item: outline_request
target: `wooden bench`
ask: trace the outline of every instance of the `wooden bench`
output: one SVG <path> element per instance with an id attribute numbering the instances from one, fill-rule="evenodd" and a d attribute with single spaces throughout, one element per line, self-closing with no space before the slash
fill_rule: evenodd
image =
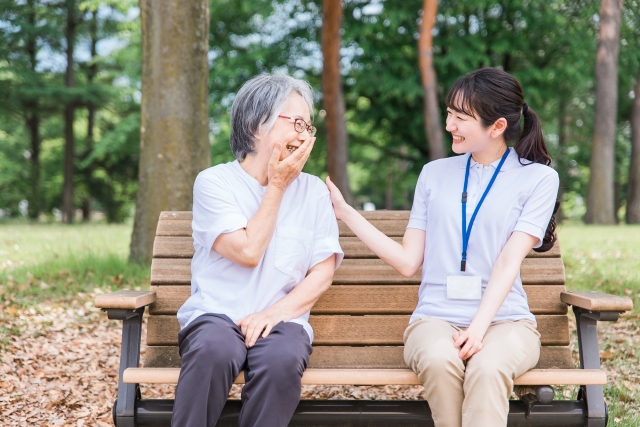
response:
<path id="1" fill-rule="evenodd" d="M 605 426 L 607 417 L 602 387 L 607 381 L 600 365 L 596 326 L 597 320 L 615 321 L 620 313 L 632 309 L 631 299 L 590 292 L 566 292 L 564 267 L 558 244 L 551 251 L 544 253 L 531 252 L 523 262 L 521 275 L 532 313 L 536 316 L 543 346 L 539 366 L 514 380 L 522 395 L 520 400 L 510 401 L 509 425 L 576 425 Z M 340 242 L 346 257 L 335 274 L 332 286 L 313 307 L 310 319 L 315 335 L 309 366 L 303 377 L 303 384 L 324 385 L 419 385 L 418 377 L 404 364 L 402 336 L 417 302 L 420 272 L 410 278 L 403 277 L 368 250 L 344 224 L 340 222 Z M 177 339 L 179 327 L 175 314 L 190 294 L 190 262 L 194 252 L 191 225 L 191 212 L 162 212 L 158 223 L 151 272 L 151 289 L 147 292 L 120 291 L 95 298 L 96 306 L 107 310 L 109 318 L 124 320 L 118 398 L 114 406 L 114 423 L 118 426 L 169 426 L 174 401 L 141 399 L 138 384 L 177 383 L 180 367 Z M 432 425 L 428 404 L 423 401 L 331 401 L 301 401 L 290 425 Z M 398 241 L 402 239 L 409 215 L 408 211 L 380 211 L 363 213 L 378 228 Z M 572 305 L 577 319 L 581 369 L 575 368 L 571 355 L 568 312 L 567 305 Z M 576 401 L 554 401 L 552 385 L 581 385 L 580 395 Z M 146 353 L 143 367 L 139 367 L 141 324 L 145 306 L 149 306 Z M 217 425 L 235 425 L 240 405 L 238 401 L 229 401 Z M 244 380 L 242 372 L 235 382 L 241 384 Z"/>

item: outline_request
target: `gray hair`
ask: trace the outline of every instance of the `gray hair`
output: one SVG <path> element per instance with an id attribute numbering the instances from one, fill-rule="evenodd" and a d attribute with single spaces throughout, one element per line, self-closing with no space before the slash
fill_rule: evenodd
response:
<path id="1" fill-rule="evenodd" d="M 271 129 L 279 115 L 287 98 L 292 91 L 301 95 L 308 105 L 312 115 L 313 113 L 313 91 L 309 83 L 286 75 L 275 75 L 263 74 L 249 80 L 241 87 L 234 100 L 231 110 L 231 122 L 230 143 L 233 154 L 240 161 L 244 160 L 247 154 L 255 153 L 256 135 L 260 133 L 261 128 L 267 134 Z"/>

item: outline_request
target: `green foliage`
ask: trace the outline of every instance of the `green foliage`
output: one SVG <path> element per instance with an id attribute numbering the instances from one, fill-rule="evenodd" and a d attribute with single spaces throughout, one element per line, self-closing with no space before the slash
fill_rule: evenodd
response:
<path id="1" fill-rule="evenodd" d="M 84 0 L 77 3 L 79 18 L 77 46 L 86 53 L 77 57 L 77 87 L 72 90 L 64 88 L 64 4 L 52 7 L 40 0 L 0 0 L 0 37 L 0 94 L 5 101 L 0 107 L 0 169 L 11 172 L 0 179 L 0 207 L 17 214 L 20 200 L 34 201 L 46 213 L 61 205 L 63 131 L 62 110 L 66 102 L 76 102 L 76 206 L 91 197 L 110 223 L 124 220 L 131 213 L 135 196 L 139 145 L 140 27 L 134 0 Z M 484 0 L 460 2 L 440 0 L 432 47 L 444 124 L 444 95 L 456 78 L 479 67 L 500 67 L 515 75 L 523 85 L 527 102 L 542 118 L 544 134 L 562 182 L 563 215 L 576 220 L 583 214 L 594 117 L 594 68 L 598 31 L 598 2 L 594 0 L 524 0 L 495 2 Z M 418 65 L 417 37 L 422 17 L 422 1 L 386 2 L 375 0 L 346 0 L 343 21 L 342 73 L 350 143 L 348 168 L 357 202 L 373 201 L 379 207 L 410 208 L 415 183 L 422 166 L 430 160 L 424 131 L 423 96 Z M 319 129 L 316 147 L 304 171 L 324 176 L 326 152 L 321 90 L 322 53 L 320 47 L 322 2 L 307 0 L 211 0 L 209 100 L 210 104 L 212 165 L 234 159 L 229 148 L 229 110 L 237 90 L 248 78 L 263 72 L 284 72 L 309 81 L 317 92 L 316 124 Z M 632 88 L 640 72 L 640 2 L 633 0 L 624 3 L 619 68 L 619 130 L 617 139 L 616 176 L 620 214 L 624 211 L 630 140 L 629 120 Z M 37 113 L 40 125 L 40 188 L 33 188 L 33 155 L 33 149 L 27 119 Z M 117 47 L 87 60 L 86 52 L 92 38 Z M 87 139 L 87 106 L 97 105 L 93 142 Z M 29 46 L 34 40 L 40 56 L 30 56 Z"/>

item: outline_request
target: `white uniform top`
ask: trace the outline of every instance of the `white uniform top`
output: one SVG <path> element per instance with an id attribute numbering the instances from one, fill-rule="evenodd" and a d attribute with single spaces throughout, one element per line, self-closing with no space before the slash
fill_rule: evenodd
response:
<path id="1" fill-rule="evenodd" d="M 436 317 L 461 327 L 469 326 L 478 309 L 480 300 L 449 300 L 446 295 L 446 275 L 474 274 L 482 278 L 482 290 L 484 294 L 493 266 L 513 231 L 525 232 L 540 239 L 536 247 L 540 246 L 550 220 L 557 196 L 559 181 L 557 171 L 547 166 L 521 159 L 527 166 L 521 165 L 514 149 L 509 154 L 477 215 L 470 236 L 467 253 L 466 273 L 461 273 L 462 233 L 461 195 L 463 189 L 466 165 L 469 154 L 432 161 L 424 166 L 418 181 L 408 227 L 427 231 L 418 306 L 411 317 L 410 322 L 423 317 Z M 508 295 L 492 322 L 507 320 L 515 321 L 524 319 L 536 322 L 529 309 L 527 298 L 519 273 Z M 467 206 L 467 225 L 476 206 L 501 160 L 497 160 L 487 167 L 472 160 L 470 166 Z"/>
<path id="2" fill-rule="evenodd" d="M 199 174 L 194 185 L 192 226 L 195 252 L 191 265 L 191 295 L 178 312 L 177 316 L 182 329 L 199 316 L 206 313 L 216 313 L 225 314 L 235 322 L 247 315 L 267 309 L 286 295 L 304 279 L 309 269 L 336 253 L 336 269 L 342 260 L 343 253 L 339 244 L 339 230 L 326 185 L 317 177 L 302 172 L 286 190 L 279 209 L 275 232 L 257 268 L 245 268 L 223 257 L 212 248 L 214 242 L 220 234 L 232 232 L 247 226 L 248 221 L 257 211 L 267 188 L 243 170 L 238 161 L 210 167 Z M 313 331 L 308 322 L 309 312 L 291 321 L 302 325 L 313 341 Z"/>

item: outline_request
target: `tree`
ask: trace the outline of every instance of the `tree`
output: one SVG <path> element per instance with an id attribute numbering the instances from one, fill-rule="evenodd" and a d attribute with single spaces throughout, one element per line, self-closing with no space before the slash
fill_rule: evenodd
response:
<path id="1" fill-rule="evenodd" d="M 63 203 L 63 221 L 69 224 L 73 222 L 75 210 L 74 205 L 74 172 L 75 150 L 75 139 L 73 125 L 74 126 L 76 102 L 75 97 L 70 90 L 64 110 L 64 135 L 65 143 L 64 166 Z M 67 62 L 65 76 L 65 84 L 67 89 L 73 89 L 76 85 L 75 79 L 74 56 L 74 51 L 76 39 L 76 29 L 79 23 L 77 5 L 75 0 L 65 0 L 66 18 L 66 29 L 65 33 L 66 45 L 66 56 Z"/>
<path id="2" fill-rule="evenodd" d="M 0 20 L 6 24 L 0 31 L 5 51 L 0 54 L 3 59 L 7 60 L 5 76 L 13 76 L 8 79 L 0 79 L 1 86 L 5 88 L 1 94 L 4 101 L 4 109 L 22 120 L 28 135 L 29 142 L 26 156 L 30 164 L 28 174 L 29 192 L 23 196 L 29 201 L 29 218 L 36 219 L 42 210 L 41 189 L 41 125 L 43 113 L 52 111 L 53 85 L 47 81 L 46 72 L 38 71 L 38 52 L 45 46 L 51 47 L 50 41 L 57 39 L 55 21 L 47 7 L 37 0 L 29 0 L 23 3 L 18 3 L 14 1 L 2 0 L 0 4 Z"/>
<path id="3" fill-rule="evenodd" d="M 446 157 L 440 113 L 437 89 L 437 80 L 435 70 L 433 64 L 433 40 L 432 31 L 434 27 L 436 19 L 438 5 L 436 0 L 424 0 L 422 22 L 420 28 L 420 34 L 418 42 L 419 48 L 419 62 L 422 80 L 421 78 L 424 95 L 424 113 L 425 131 L 429 148 L 430 159 L 433 160 Z"/>
<path id="4" fill-rule="evenodd" d="M 342 80 L 340 72 L 340 55 L 342 20 L 343 11 L 342 0 L 324 0 L 323 6 L 322 31 L 321 35 L 322 43 L 323 62 L 322 79 L 323 101 L 326 112 L 327 151 L 327 171 L 332 180 L 340 190 L 348 203 L 353 203 L 347 170 L 348 156 L 348 137 L 345 119 L 345 104 L 342 89 Z"/>
<path id="5" fill-rule="evenodd" d="M 585 217 L 585 222 L 591 224 L 616 224 L 616 213 L 614 207 L 614 172 L 618 93 L 617 76 L 622 0 L 602 0 L 600 10 L 600 28 L 598 46 L 596 58 L 596 96 L 595 121 L 590 164 L 590 175 L 587 196 L 587 211 Z"/>
<path id="6" fill-rule="evenodd" d="M 626 222 L 629 224 L 640 224 L 640 70 L 636 79 L 636 84 L 634 90 L 634 95 L 633 104 L 631 112 L 631 139 L 632 147 L 627 188 Z"/>
<path id="7" fill-rule="evenodd" d="M 208 138 L 209 119 L 207 98 L 209 13 L 209 0 L 170 0 L 159 2 L 152 0 L 140 0 L 140 9 L 142 28 L 142 85 L 139 184 L 136 202 L 136 209 L 130 251 L 130 259 L 138 261 L 150 261 L 152 254 L 152 246 L 159 213 L 164 210 L 189 210 L 192 203 L 192 188 L 196 175 L 209 165 Z"/>

